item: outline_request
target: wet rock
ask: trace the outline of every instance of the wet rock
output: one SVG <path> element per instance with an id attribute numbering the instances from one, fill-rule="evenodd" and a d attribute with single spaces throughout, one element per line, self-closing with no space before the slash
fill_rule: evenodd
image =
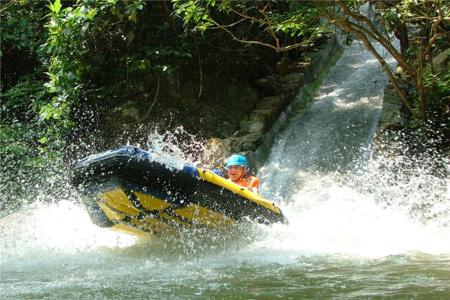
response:
<path id="1" fill-rule="evenodd" d="M 269 85 L 270 83 L 270 82 L 268 78 L 261 78 L 257 80 L 256 80 L 255 84 L 260 87 L 265 87 Z"/>
<path id="2" fill-rule="evenodd" d="M 281 84 L 280 91 L 285 94 L 292 94 L 297 92 L 300 87 L 304 82 L 304 75 L 303 73 L 293 72 L 295 73 L 291 73 L 281 76 L 279 80 Z"/>
<path id="3" fill-rule="evenodd" d="M 255 83 L 260 89 L 259 91 L 261 95 L 273 94 L 277 94 L 280 87 L 280 85 L 275 76 L 271 75 L 257 80 L 256 79 Z"/>
<path id="4" fill-rule="evenodd" d="M 282 94 L 281 95 L 268 97 L 261 99 L 260 108 L 264 108 L 271 107 L 281 105 L 286 96 Z"/>
<path id="5" fill-rule="evenodd" d="M 290 73 L 280 77 L 279 81 L 282 83 L 286 83 L 297 84 L 299 85 L 303 83 L 304 81 L 304 75 L 303 73 L 299 73 L 293 72 L 295 73 Z"/>
<path id="6" fill-rule="evenodd" d="M 434 57 L 432 62 L 435 70 L 437 72 L 445 71 L 450 69 L 450 48 L 447 49 L 439 54 L 435 57 Z"/>
<path id="7" fill-rule="evenodd" d="M 403 127 L 406 121 L 406 119 L 402 111 L 403 107 L 403 104 L 401 100 L 396 94 L 394 89 L 389 86 L 385 88 L 382 110 L 382 113 L 379 121 L 378 130 L 383 131 L 390 129 Z"/>
<path id="8" fill-rule="evenodd" d="M 286 74 L 290 71 L 290 67 L 288 63 L 284 60 L 280 60 L 282 61 L 277 62 L 274 69 L 277 74 L 282 75 Z"/>
<path id="9" fill-rule="evenodd" d="M 241 121 L 240 128 L 241 129 L 237 132 L 237 136 L 240 133 L 256 132 L 260 132 L 264 128 L 264 124 L 263 121 L 260 120 L 260 118 L 253 118 L 255 119 Z"/>
<path id="10" fill-rule="evenodd" d="M 280 91 L 285 94 L 291 94 L 295 93 L 298 89 L 300 85 L 295 83 L 283 83 L 282 85 L 281 83 Z"/>
<path id="11" fill-rule="evenodd" d="M 117 107 L 113 109 L 113 113 L 118 113 L 120 114 L 120 118 L 127 119 L 132 121 L 136 121 L 140 119 L 141 118 L 140 113 L 141 110 L 138 107 L 137 103 L 133 101 L 127 101 L 127 102 L 118 107 Z"/>
<path id="12" fill-rule="evenodd" d="M 231 152 L 236 152 L 243 153 L 245 154 L 256 150 L 258 146 L 258 142 L 262 136 L 262 132 L 253 132 L 246 135 L 242 136 L 241 136 L 237 139 L 232 140 L 230 148 Z"/>

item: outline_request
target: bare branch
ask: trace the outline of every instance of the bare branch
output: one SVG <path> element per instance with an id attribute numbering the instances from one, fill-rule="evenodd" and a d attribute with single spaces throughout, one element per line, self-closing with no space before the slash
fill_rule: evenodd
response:
<path id="1" fill-rule="evenodd" d="M 233 23 L 226 25 L 222 25 L 222 28 L 220 27 L 210 27 L 210 29 L 218 29 L 227 28 L 232 27 L 246 20 L 246 18 L 243 18 Z"/>
<path id="2" fill-rule="evenodd" d="M 200 53 L 199 48 L 197 52 L 198 56 L 199 74 L 199 87 L 198 100 L 200 100 L 202 95 L 203 89 L 203 73 L 202 69 Z"/>
<path id="3" fill-rule="evenodd" d="M 408 109 L 411 114 L 416 117 L 417 117 L 416 113 L 413 109 L 412 103 L 409 101 L 406 95 L 398 83 L 397 80 L 386 62 L 378 53 L 365 35 L 360 34 L 360 38 L 361 38 L 363 42 L 369 50 L 375 57 L 379 62 L 385 71 L 391 83 L 393 84 L 394 88 L 404 104 Z"/>
<path id="4" fill-rule="evenodd" d="M 269 3 L 263 8 L 265 9 L 261 10 L 260 11 L 260 12 L 263 16 L 266 22 L 267 22 L 267 26 L 268 30 L 274 39 L 277 47 L 279 48 L 280 47 L 280 43 L 278 38 L 277 38 L 275 33 L 274 32 L 272 28 L 273 27 L 265 11 L 266 8 L 268 7 Z"/>
<path id="5" fill-rule="evenodd" d="M 427 20 L 434 21 L 441 18 L 444 21 L 450 21 L 450 17 L 431 17 L 425 16 L 427 17 L 418 17 L 410 18 L 406 19 L 409 21 L 422 20 Z"/>
<path id="6" fill-rule="evenodd" d="M 362 26 L 356 24 L 348 20 L 347 21 L 353 24 L 361 30 L 365 31 L 372 37 L 380 43 L 398 62 L 405 70 L 408 73 L 412 76 L 415 76 L 415 70 L 403 59 L 401 54 L 397 51 L 390 41 L 384 37 L 384 35 L 377 30 L 372 21 L 365 16 L 360 14 L 356 14 L 351 11 L 348 7 L 343 4 L 340 4 L 344 11 L 346 13 L 356 20 L 363 22 L 368 26 L 370 30 L 368 30 Z"/>
<path id="7" fill-rule="evenodd" d="M 240 12 L 235 10 L 236 9 L 231 8 L 231 11 L 241 17 L 246 19 L 250 19 L 254 21 L 259 23 L 260 21 L 260 20 L 254 17 L 247 15 L 244 14 Z"/>
<path id="8" fill-rule="evenodd" d="M 14 0 L 10 0 L 7 4 L 1 6 L 4 6 L 0 8 L 0 15 L 5 11 L 7 11 L 9 7 L 16 3 L 18 1 Z"/>
<path id="9" fill-rule="evenodd" d="M 373 54 L 380 64 L 384 70 L 397 93 L 406 107 L 407 107 L 411 114 L 415 115 L 416 114 L 411 103 L 408 99 L 404 92 L 399 85 L 393 73 L 386 62 L 376 50 L 370 42 L 366 34 L 366 31 L 358 25 L 348 21 L 345 21 L 334 18 L 334 15 L 330 13 L 331 14 L 325 17 L 329 18 L 333 23 L 335 23 L 344 30 L 348 32 L 353 33 L 362 40 L 367 49 Z"/>
<path id="10" fill-rule="evenodd" d="M 337 25 L 342 29 L 350 33 L 354 33 L 358 32 L 368 36 L 372 38 L 378 42 L 397 60 L 398 64 L 404 68 L 407 73 L 414 77 L 416 76 L 416 72 L 414 69 L 392 45 L 390 41 L 384 38 L 380 39 L 381 34 L 374 33 L 360 25 L 351 21 L 347 19 L 343 19 L 337 18 L 334 14 L 327 12 L 329 13 L 324 15 L 330 22 Z"/>
<path id="11" fill-rule="evenodd" d="M 242 43 L 254 45 L 258 45 L 270 48 L 274 50 L 279 53 L 280 52 L 284 52 L 297 48 L 301 47 L 306 46 L 312 42 L 313 40 L 314 39 L 310 38 L 299 43 L 293 44 L 286 46 L 282 47 L 278 45 L 275 45 L 275 46 L 271 44 L 258 41 L 250 40 L 246 40 L 238 38 L 236 35 L 227 28 L 221 25 L 211 18 L 211 21 L 219 28 L 223 30 L 227 33 L 235 40 Z"/>

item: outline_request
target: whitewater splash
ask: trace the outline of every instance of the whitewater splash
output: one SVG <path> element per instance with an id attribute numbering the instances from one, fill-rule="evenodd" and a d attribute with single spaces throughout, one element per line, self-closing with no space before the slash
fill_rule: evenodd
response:
<path id="1" fill-rule="evenodd" d="M 1 260 L 7 260 L 11 258 L 22 259 L 28 259 L 34 256 L 40 256 L 51 257 L 58 253 L 72 254 L 82 251 L 91 251 L 102 247 L 111 248 L 119 248 L 128 247 L 136 243 L 136 237 L 129 235 L 98 227 L 92 223 L 89 216 L 84 208 L 79 204 L 67 200 L 63 200 L 56 203 L 36 203 L 4 218 L 0 222 L 0 231 L 2 234 L 2 242 L 0 246 L 0 254 Z"/>
<path id="2" fill-rule="evenodd" d="M 269 226 L 263 225 L 255 226 L 248 242 L 240 245 L 242 253 L 252 255 L 256 253 L 266 253 L 261 259 L 281 261 L 291 258 L 300 257 L 337 255 L 347 257 L 377 258 L 395 255 L 413 255 L 419 252 L 434 255 L 450 255 L 450 207 L 448 201 L 448 179 L 438 178 L 408 170 L 379 168 L 382 164 L 379 157 L 376 162 L 369 163 L 364 173 L 350 176 L 337 173 L 331 174 L 297 174 L 307 181 L 300 188 L 290 193 L 290 198 L 286 198 L 280 204 L 289 222 L 288 225 L 277 224 Z M 139 240 L 134 236 L 98 227 L 93 224 L 83 206 L 76 201 L 63 200 L 55 203 L 36 203 L 21 211 L 4 218 L 0 222 L 0 230 L 2 237 L 0 248 L 1 261 L 24 260 L 32 258 L 50 259 L 54 256 L 96 252 L 102 249 L 118 249 L 139 246 Z M 434 202 L 434 216 L 425 220 L 417 215 L 417 211 L 412 209 L 417 202 Z M 403 188 L 417 187 L 412 191 L 407 193 L 409 202 L 392 200 L 400 198 L 398 192 L 406 193 Z M 231 247 L 230 243 L 223 243 L 219 240 L 215 246 L 221 252 Z M 192 242 L 189 252 L 206 246 Z M 395 178 L 396 185 L 385 185 Z M 266 185 L 277 183 L 267 178 Z M 267 189 L 262 192 L 270 198 Z M 388 161 L 392 165 L 393 156 Z M 419 188 L 428 184 L 427 188 Z"/>
<path id="3" fill-rule="evenodd" d="M 450 255 L 450 190 L 448 177 L 434 175 L 428 165 L 421 162 L 415 164 L 404 162 L 409 158 L 392 156 L 371 158 L 371 144 L 375 127 L 381 111 L 382 91 L 386 81 L 370 54 L 361 51 L 360 46 L 356 45 L 348 49 L 322 85 L 311 108 L 294 119 L 273 147 L 271 156 L 258 175 L 262 181 L 261 191 L 264 196 L 278 202 L 289 221 L 289 225 L 255 226 L 251 239 L 241 244 L 241 254 L 247 252 L 252 259 L 264 251 L 264 260 L 268 256 L 289 258 L 302 256 L 337 255 L 364 257 L 380 257 L 421 252 L 436 255 Z M 1 261 L 41 256 L 51 259 L 54 254 L 91 253 L 103 248 L 116 249 L 132 247 L 138 244 L 135 237 L 94 226 L 75 195 L 68 190 L 67 176 L 49 177 L 54 182 L 51 193 L 43 190 L 39 201 L 0 220 L 0 230 L 2 237 L 0 248 Z M 205 151 L 202 140 L 178 128 L 179 132 L 162 134 L 152 132 L 143 148 L 148 149 L 157 159 L 173 167 L 179 168 L 185 163 L 199 164 L 200 153 Z M 230 245 L 218 239 L 214 247 L 225 251 Z M 193 244 L 189 249 L 194 249 L 198 245 Z M 36 188 L 33 183 L 29 183 L 31 188 Z"/>
<path id="4" fill-rule="evenodd" d="M 135 245 L 139 242 L 135 236 L 118 232 L 105 228 L 101 228 L 93 224 L 77 193 L 69 183 L 68 168 L 52 168 L 49 164 L 48 173 L 44 175 L 51 184 L 44 186 L 38 186 L 33 182 L 22 182 L 25 187 L 39 191 L 35 201 L 25 205 L 18 211 L 10 214 L 0 220 L 0 229 L 2 240 L 0 247 L 0 260 L 21 259 L 33 256 L 40 256 L 50 258 L 56 254 L 71 254 L 79 252 L 94 251 L 104 248 L 112 249 L 125 248 Z M 189 134 L 180 127 L 174 132 L 167 132 L 159 135 L 156 131 L 150 133 L 147 140 L 146 147 L 157 160 L 175 168 L 181 168 L 186 163 L 197 163 L 195 154 L 202 150 L 200 140 Z"/>
<path id="5" fill-rule="evenodd" d="M 448 173 L 434 174 L 433 165 L 449 165 L 448 159 L 436 155 L 415 159 L 401 154 L 404 146 L 400 144 L 397 153 L 373 157 L 371 147 L 381 110 L 384 86 L 388 83 L 377 61 L 355 41 L 330 71 L 316 94 L 310 107 L 292 118 L 288 127 L 280 133 L 271 151 L 270 157 L 258 174 L 263 183 L 261 190 L 264 196 L 279 202 L 289 221 L 289 226 L 276 225 L 266 231 L 267 238 L 258 241 L 254 246 L 280 251 L 297 252 L 307 254 L 335 254 L 374 257 L 421 252 L 432 254 L 450 254 L 450 187 Z M 392 59 L 386 58 L 392 64 Z"/>
<path id="6" fill-rule="evenodd" d="M 267 237 L 255 243 L 254 247 L 279 251 L 294 252 L 305 255 L 337 255 L 376 258 L 392 255 L 407 254 L 420 252 L 435 255 L 450 255 L 450 213 L 448 193 L 440 194 L 441 198 L 429 198 L 428 191 L 415 190 L 409 191 L 409 205 L 388 205 L 376 197 L 384 192 L 379 190 L 373 193 L 362 192 L 353 186 L 354 182 L 346 184 L 334 176 L 318 176 L 310 180 L 303 188 L 292 195 L 290 201 L 281 206 L 289 222 L 288 226 L 276 225 L 264 230 Z M 435 203 L 435 210 L 440 212 L 426 222 L 411 213 L 411 207 L 417 201 Z M 436 178 L 440 185 L 435 192 L 439 192 L 448 181 Z M 387 196 L 391 187 L 386 186 L 384 191 Z M 366 189 L 372 182 L 366 182 Z"/>

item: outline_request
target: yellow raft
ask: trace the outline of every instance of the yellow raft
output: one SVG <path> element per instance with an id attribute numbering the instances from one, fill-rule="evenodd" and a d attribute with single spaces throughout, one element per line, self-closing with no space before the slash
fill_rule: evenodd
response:
<path id="1" fill-rule="evenodd" d="M 231 182 L 209 170 L 186 165 L 182 170 L 170 167 L 153 159 L 152 155 L 148 152 L 132 146 L 125 146 L 111 150 L 78 161 L 73 165 L 72 183 L 80 193 L 93 222 L 98 226 L 107 227 L 134 234 L 172 232 L 182 228 L 220 228 L 231 225 L 243 220 L 251 220 L 262 223 L 286 222 L 282 212 L 274 203 L 255 193 Z"/>

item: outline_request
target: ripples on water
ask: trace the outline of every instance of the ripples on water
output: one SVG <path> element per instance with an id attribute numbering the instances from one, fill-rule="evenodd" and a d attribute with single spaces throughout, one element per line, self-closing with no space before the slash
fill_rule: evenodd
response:
<path id="1" fill-rule="evenodd" d="M 57 182 L 50 191 L 41 190 L 38 201 L 0 220 L 0 296 L 6 299 L 48 298 L 52 299 L 73 298 L 123 299 L 128 298 L 174 299 L 217 298 L 335 298 L 339 299 L 388 298 L 448 299 L 450 292 L 450 202 L 448 175 L 436 176 L 424 162 L 436 159 L 448 167 L 448 158 L 429 157 L 424 161 L 408 161 L 400 155 L 370 157 L 370 143 L 373 130 L 380 113 L 380 91 L 385 83 L 375 75 L 377 67 L 368 54 L 358 58 L 359 48 L 355 46 L 345 52 L 343 58 L 319 90 L 315 104 L 281 134 L 266 165 L 260 171 L 263 194 L 279 203 L 289 221 L 288 225 L 277 224 L 270 226 L 252 224 L 228 233 L 183 233 L 178 237 L 153 238 L 144 241 L 128 235 L 96 227 L 65 179 L 58 177 L 50 179 Z M 194 162 L 195 157 L 185 157 L 182 148 L 167 135 L 152 134 L 147 145 L 161 159 L 177 168 L 185 161 Z M 348 71 L 356 79 L 341 83 Z M 331 110 L 336 119 L 320 114 Z M 358 68 L 358 59 L 368 61 Z"/>
<path id="2" fill-rule="evenodd" d="M 299 297 L 357 299 L 368 297 L 419 298 L 445 299 L 450 290 L 450 230 L 449 225 L 448 178 L 438 178 L 426 172 L 386 168 L 384 158 L 377 158 L 352 175 L 335 173 L 329 174 L 299 174 L 309 179 L 285 201 L 280 203 L 289 221 L 288 225 L 277 224 L 270 226 L 254 225 L 226 234 L 186 234 L 176 238 L 158 238 L 142 241 L 132 236 L 97 227 L 92 224 L 87 213 L 73 195 L 55 203 L 37 203 L 4 218 L 0 222 L 2 241 L 0 248 L 1 273 L 0 294 L 6 298 L 151 298 L 220 298 L 224 297 L 249 298 L 295 298 Z M 435 217 L 430 216 L 427 209 L 422 215 L 417 214 L 416 203 L 430 203 Z M 277 195 L 281 191 L 266 189 L 263 193 Z M 64 195 L 70 195 L 69 187 L 64 187 Z M 390 156 L 389 165 L 395 159 Z"/>

